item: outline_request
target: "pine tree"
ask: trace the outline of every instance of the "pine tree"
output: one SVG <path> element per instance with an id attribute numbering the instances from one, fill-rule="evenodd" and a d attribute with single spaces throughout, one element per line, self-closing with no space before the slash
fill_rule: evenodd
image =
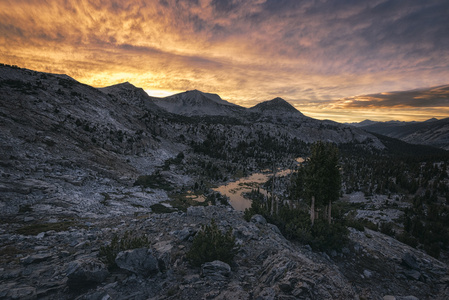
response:
<path id="1" fill-rule="evenodd" d="M 339 160 L 338 148 L 332 144 L 319 141 L 313 144 L 311 148 L 311 155 L 307 160 L 304 169 L 304 191 L 306 198 L 310 199 L 311 203 L 310 202 L 311 209 L 310 213 L 312 226 L 316 217 L 317 208 L 324 209 L 323 218 L 328 220 L 329 224 L 331 221 L 331 206 L 333 201 L 338 200 L 340 194 L 341 184 L 340 169 L 338 164 Z"/>

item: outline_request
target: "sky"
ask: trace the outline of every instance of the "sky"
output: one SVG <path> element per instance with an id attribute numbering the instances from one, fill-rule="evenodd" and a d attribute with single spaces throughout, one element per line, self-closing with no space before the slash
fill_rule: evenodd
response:
<path id="1" fill-rule="evenodd" d="M 445 0 L 337 0 L 152 0 L 0 0 L 0 62 L 39 71 L 66 74 L 81 82 L 97 87 L 102 87 L 127 81 L 155 96 L 163 96 L 194 89 L 218 94 L 225 100 L 247 107 L 278 97 L 284 98 L 307 116 L 344 122 L 354 122 L 366 119 L 382 121 L 393 120 L 421 120 L 449 117 L 449 89 L 445 85 L 449 85 L 449 1 Z M 394 92 L 416 90 L 411 92 Z"/>

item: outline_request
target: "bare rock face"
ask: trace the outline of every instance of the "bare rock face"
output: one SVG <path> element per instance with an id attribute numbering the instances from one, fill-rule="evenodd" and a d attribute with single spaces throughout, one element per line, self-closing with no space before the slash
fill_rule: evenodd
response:
<path id="1" fill-rule="evenodd" d="M 448 265 L 418 250 L 403 244 L 393 238 L 378 232 L 367 229 L 363 232 L 350 228 L 350 236 L 352 247 L 347 254 L 333 258 L 335 264 L 359 290 L 359 296 L 366 298 L 375 298 L 381 291 L 375 287 L 384 287 L 382 292 L 386 295 L 400 299 L 406 296 L 413 296 L 419 299 L 446 299 L 447 295 L 445 279 L 448 273 Z"/>

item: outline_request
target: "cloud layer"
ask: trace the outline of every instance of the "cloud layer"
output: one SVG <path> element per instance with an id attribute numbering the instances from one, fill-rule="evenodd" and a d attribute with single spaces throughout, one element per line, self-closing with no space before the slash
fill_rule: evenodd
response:
<path id="1" fill-rule="evenodd" d="M 103 86 L 128 81 L 147 90 L 179 91 L 197 89 L 220 94 L 224 98 L 240 104 L 249 105 L 279 96 L 296 104 L 299 109 L 316 117 L 350 116 L 351 110 L 388 109 L 396 112 L 413 110 L 432 113 L 433 104 L 447 106 L 447 99 L 415 101 L 422 105 L 410 105 L 406 94 L 389 100 L 374 94 L 382 91 L 403 90 L 446 84 L 449 77 L 449 21 L 449 2 L 444 0 L 310 1 L 286 0 L 131 0 L 127 1 L 87 0 L 73 1 L 21 0 L 0 0 L 0 61 L 43 71 L 67 74 L 83 82 L 97 86 Z M 354 95 L 368 95 L 364 98 L 342 98 Z M 412 117 L 408 111 L 404 118 Z"/>
<path id="2" fill-rule="evenodd" d="M 342 98 L 337 100 L 323 101 L 309 101 L 304 105 L 312 114 L 323 115 L 329 115 L 333 119 L 337 119 L 343 122 L 352 115 L 357 115 L 356 120 L 373 119 L 385 121 L 395 119 L 402 119 L 406 116 L 414 120 L 425 120 L 431 117 L 442 118 L 449 118 L 449 85 L 444 85 L 426 89 L 419 89 L 407 91 L 380 93 Z"/>

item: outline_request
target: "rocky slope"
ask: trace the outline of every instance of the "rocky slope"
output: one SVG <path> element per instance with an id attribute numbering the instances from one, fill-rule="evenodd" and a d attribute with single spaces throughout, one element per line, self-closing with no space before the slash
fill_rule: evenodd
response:
<path id="1" fill-rule="evenodd" d="M 378 299 L 386 295 L 444 299 L 447 294 L 447 265 L 377 233 L 351 233 L 352 245 L 341 253 L 325 254 L 312 252 L 308 246 L 294 244 L 284 239 L 274 227 L 257 218 L 252 222 L 245 222 L 240 213 L 226 206 L 195 207 L 166 214 L 157 214 L 154 204 L 179 207 L 194 203 L 185 195 L 191 190 L 210 193 L 209 186 L 245 173 L 256 171 L 271 161 L 274 154 L 287 163 L 292 160 L 303 143 L 321 140 L 353 144 L 359 147 L 383 148 L 381 142 L 372 135 L 349 126 L 307 118 L 278 99 L 232 117 L 204 115 L 192 117 L 172 113 L 160 107 L 140 89 L 126 83 L 98 90 L 63 75 L 48 74 L 1 65 L 0 73 L 0 298 L 11 299 L 202 299 L 361 299 Z M 195 232 L 212 218 L 216 219 L 222 229 L 231 227 L 241 247 L 231 267 L 218 262 L 200 269 L 192 268 L 184 258 Z M 100 247 L 111 242 L 114 234 L 123 235 L 126 231 L 147 237 L 150 242 L 149 249 L 121 253 L 120 269 L 110 272 L 97 257 Z M 132 186 L 140 175 L 150 175 L 150 186 Z M 136 260 L 145 262 L 145 271 L 133 264 Z M 282 118 L 286 110 L 292 117 Z M 380 270 L 378 266 L 387 266 L 386 272 Z M 283 105 L 270 107 L 275 101 Z M 216 105 L 225 105 L 215 98 Z"/>
<path id="2" fill-rule="evenodd" d="M 389 295 L 401 299 L 446 299 L 449 291 L 446 265 L 377 232 L 351 230 L 351 246 L 329 256 L 325 254 L 312 252 L 308 246 L 298 245 L 285 240 L 275 226 L 269 224 L 260 216 L 254 216 L 251 222 L 244 221 L 241 214 L 226 206 L 190 207 L 186 213 L 156 214 L 139 214 L 132 217 L 125 216 L 119 219 L 100 220 L 96 218 L 82 218 L 64 231 L 51 230 L 32 236 L 8 232 L 4 232 L 19 226 L 12 221 L 8 226 L 3 225 L 0 240 L 2 244 L 0 297 L 8 299 L 218 299 L 380 299 Z M 240 248 L 231 266 L 218 261 L 199 268 L 192 268 L 184 257 L 191 245 L 191 239 L 203 224 L 209 224 L 212 218 L 216 219 L 221 230 L 231 228 Z M 120 269 L 110 272 L 98 258 L 98 248 L 112 240 L 113 234 L 123 235 L 127 230 L 137 236 L 146 235 L 151 243 L 147 250 L 131 250 L 121 254 L 117 258 Z M 146 268 L 142 270 L 137 262 L 145 262 Z"/>
<path id="3" fill-rule="evenodd" d="M 3 67 L 0 70 L 0 88 L 1 92 L 0 113 L 0 161 L 1 169 L 0 188 L 1 196 L 0 209 L 3 214 L 17 213 L 22 206 L 35 206 L 34 210 L 42 206 L 44 211 L 49 209 L 60 210 L 66 209 L 73 212 L 100 212 L 105 210 L 100 202 L 103 198 L 100 193 L 114 190 L 117 183 L 126 188 L 140 172 L 148 172 L 167 158 L 177 153 L 183 148 L 166 140 L 162 141 L 154 137 L 160 130 L 160 125 L 151 119 L 145 119 L 145 114 L 139 106 L 128 105 L 127 99 L 110 96 L 96 89 L 81 84 L 65 76 L 40 73 L 26 70 Z M 144 196 L 143 200 L 154 198 Z"/>

